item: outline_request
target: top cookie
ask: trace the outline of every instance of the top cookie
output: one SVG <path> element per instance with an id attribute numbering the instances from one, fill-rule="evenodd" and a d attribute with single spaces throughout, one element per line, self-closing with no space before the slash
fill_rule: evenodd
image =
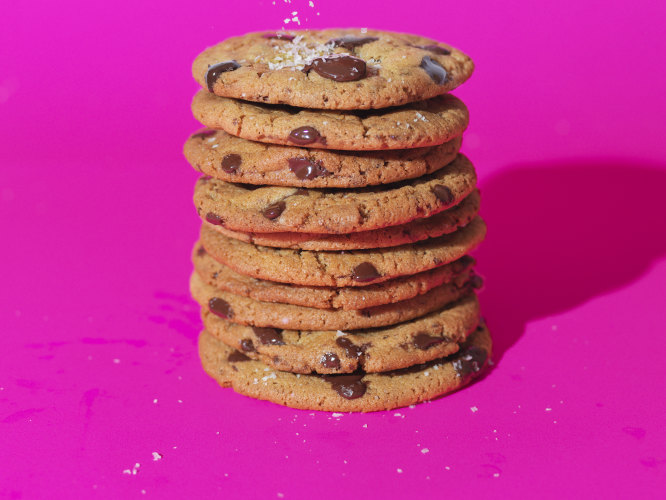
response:
<path id="1" fill-rule="evenodd" d="M 194 78 L 204 88 L 217 95 L 259 102 L 322 109 L 370 109 L 401 105 L 443 94 L 458 86 L 468 79 L 474 68 L 472 60 L 459 50 L 433 40 L 413 35 L 365 29 L 330 29 L 254 33 L 231 38 L 205 50 L 195 59 L 192 69 Z"/>

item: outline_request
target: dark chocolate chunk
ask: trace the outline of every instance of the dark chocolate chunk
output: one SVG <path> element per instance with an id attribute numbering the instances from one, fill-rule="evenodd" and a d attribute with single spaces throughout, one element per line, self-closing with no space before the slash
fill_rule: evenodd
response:
<path id="1" fill-rule="evenodd" d="M 443 337 L 439 337 L 431 336 L 425 333 L 418 333 L 413 339 L 413 343 L 415 347 L 422 350 L 426 350 L 432 347 L 445 341 L 446 339 Z"/>
<path id="2" fill-rule="evenodd" d="M 262 38 L 267 39 L 275 39 L 288 41 L 292 41 L 295 37 L 291 35 L 284 33 L 276 32 L 278 33 L 267 33 L 263 35 L 262 34 Z"/>
<path id="3" fill-rule="evenodd" d="M 473 374 L 479 372 L 483 367 L 487 359 L 487 351 L 477 346 L 473 346 L 466 349 L 461 353 L 459 355 L 457 360 L 453 362 L 453 366 L 458 376 L 464 379 L 468 378 Z"/>
<path id="4" fill-rule="evenodd" d="M 233 311 L 229 303 L 222 299 L 217 297 L 212 297 L 208 303 L 210 312 L 216 315 L 225 319 L 233 318 Z"/>
<path id="5" fill-rule="evenodd" d="M 240 343 L 241 350 L 245 352 L 252 352 L 256 351 L 253 344 L 252 340 L 248 339 L 242 339 Z"/>
<path id="6" fill-rule="evenodd" d="M 371 263 L 367 262 L 363 262 L 354 268 L 352 272 L 352 278 L 356 281 L 363 282 L 367 281 L 371 281 L 380 277 L 381 276 L 375 267 Z"/>
<path id="7" fill-rule="evenodd" d="M 421 49 L 426 50 L 435 54 L 442 55 L 450 55 L 451 51 L 450 50 L 435 44 L 430 44 L 432 45 L 417 46 L 419 45 L 413 45 L 413 47 Z"/>
<path id="8" fill-rule="evenodd" d="M 346 399 L 355 399 L 364 395 L 367 388 L 366 384 L 362 380 L 364 374 L 352 374 L 350 375 L 324 375 L 323 379 L 331 384 L 332 388 L 342 397 Z"/>
<path id="9" fill-rule="evenodd" d="M 216 214 L 212 212 L 208 212 L 206 215 L 206 221 L 214 225 L 221 225 L 222 221 L 221 217 Z"/>
<path id="10" fill-rule="evenodd" d="M 444 84 L 447 79 L 447 73 L 445 69 L 439 63 L 428 56 L 424 56 L 420 64 L 420 67 L 425 70 L 432 80 L 439 85 Z"/>
<path id="11" fill-rule="evenodd" d="M 265 345 L 284 345 L 285 343 L 283 339 L 281 330 L 273 328 L 268 328 L 252 327 L 253 331 L 258 338 L 261 343 Z"/>
<path id="12" fill-rule="evenodd" d="M 280 201 L 273 204 L 267 207 L 263 212 L 263 216 L 271 220 L 275 219 L 280 216 L 285 209 L 286 205 L 284 201 Z"/>
<path id="13" fill-rule="evenodd" d="M 339 38 L 329 40 L 328 44 L 329 43 L 333 44 L 334 47 L 342 47 L 351 50 L 359 46 L 378 40 L 378 37 L 361 37 L 353 35 L 346 35 Z"/>
<path id="14" fill-rule="evenodd" d="M 290 158 L 288 162 L 290 170 L 295 174 L 298 179 L 303 180 L 311 180 L 317 177 L 322 176 L 330 175 L 329 171 L 325 169 L 321 163 L 317 161 L 312 161 L 306 158 Z"/>
<path id="15" fill-rule="evenodd" d="M 225 155 L 221 163 L 221 167 L 223 171 L 229 174 L 233 174 L 237 171 L 241 164 L 241 156 L 237 154 L 231 154 Z"/>
<path id="16" fill-rule="evenodd" d="M 320 361 L 323 366 L 327 368 L 331 368 L 336 369 L 340 367 L 340 360 L 338 356 L 334 353 L 327 352 L 323 354 Z"/>
<path id="17" fill-rule="evenodd" d="M 202 256 L 206 254 L 206 251 L 204 247 L 200 245 L 196 252 L 198 256 Z"/>
<path id="18" fill-rule="evenodd" d="M 454 201 L 454 196 L 451 190 L 447 186 L 443 185 L 437 185 L 432 188 L 432 191 L 438 199 L 447 205 Z"/>
<path id="19" fill-rule="evenodd" d="M 365 61 L 359 58 L 348 55 L 332 55 L 314 59 L 302 70 L 306 72 L 312 69 L 318 74 L 325 78 L 340 82 L 356 81 L 365 77 L 367 68 Z"/>
<path id="20" fill-rule="evenodd" d="M 289 136 L 289 140 L 294 143 L 300 145 L 305 145 L 320 141 L 323 139 L 318 131 L 314 127 L 310 126 L 303 126 L 295 129 L 290 132 Z"/>
<path id="21" fill-rule="evenodd" d="M 191 136 L 192 139 L 197 138 L 205 138 L 210 137 L 216 134 L 217 132 L 216 130 L 207 128 L 205 128 L 195 133 Z"/>
<path id="22" fill-rule="evenodd" d="M 240 64 L 234 60 L 226 61 L 215 64 L 208 67 L 205 78 L 209 92 L 213 92 L 213 88 L 217 80 L 221 74 L 226 72 L 233 71 L 240 68 Z"/>
<path id="23" fill-rule="evenodd" d="M 251 359 L 244 354 L 238 351 L 234 351 L 228 356 L 227 360 L 230 362 L 241 362 L 248 361 Z"/>
<path id="24" fill-rule="evenodd" d="M 344 349 L 346 354 L 348 357 L 357 359 L 363 357 L 365 349 L 362 347 L 355 344 L 350 340 L 343 336 L 336 339 L 336 344 L 340 347 Z"/>

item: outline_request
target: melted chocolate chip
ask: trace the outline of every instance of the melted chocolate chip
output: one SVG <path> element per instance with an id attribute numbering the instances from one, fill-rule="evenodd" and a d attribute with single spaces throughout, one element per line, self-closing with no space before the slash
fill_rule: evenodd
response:
<path id="1" fill-rule="evenodd" d="M 355 399 L 364 395 L 367 388 L 366 384 L 362 380 L 364 374 L 353 374 L 349 375 L 327 375 L 323 376 L 323 379 L 331 384 L 332 388 L 342 397 L 346 399 Z"/>
<path id="2" fill-rule="evenodd" d="M 229 154 L 225 155 L 221 163 L 221 167 L 223 171 L 229 174 L 235 174 L 241 164 L 241 156 L 237 154 Z"/>
<path id="3" fill-rule="evenodd" d="M 426 50 L 432 53 L 440 55 L 450 55 L 451 51 L 450 50 L 435 44 L 430 44 L 432 45 L 426 45 L 422 46 L 414 45 L 412 46 L 421 49 Z"/>
<path id="4" fill-rule="evenodd" d="M 225 319 L 233 318 L 233 311 L 229 303 L 222 299 L 217 297 L 212 297 L 208 303 L 210 312 L 216 315 Z"/>
<path id="5" fill-rule="evenodd" d="M 285 345 L 285 342 L 283 341 L 282 334 L 281 330 L 276 329 L 272 328 L 268 328 L 252 327 L 253 331 L 258 338 L 261 343 L 265 345 Z"/>
<path id="6" fill-rule="evenodd" d="M 454 201 L 454 196 L 451 190 L 447 186 L 443 185 L 437 185 L 432 188 L 432 191 L 438 199 L 447 205 Z"/>
<path id="7" fill-rule="evenodd" d="M 275 219 L 280 216 L 285 209 L 286 205 L 284 201 L 280 201 L 273 204 L 267 207 L 263 212 L 263 216 L 271 220 Z"/>
<path id="8" fill-rule="evenodd" d="M 329 171 L 325 169 L 321 163 L 317 161 L 314 162 L 306 158 L 290 158 L 288 162 L 290 170 L 295 174 L 298 179 L 303 180 L 311 180 L 317 177 L 322 176 L 330 175 Z"/>
<path id="9" fill-rule="evenodd" d="M 206 128 L 194 133 L 191 137 L 192 139 L 197 138 L 205 138 L 210 137 L 216 134 L 218 132 L 217 131 L 213 129 Z"/>
<path id="10" fill-rule="evenodd" d="M 356 281 L 363 282 L 367 281 L 371 281 L 380 277 L 381 276 L 375 267 L 371 263 L 367 262 L 363 262 L 354 268 L 352 272 L 352 278 Z"/>
<path id="11" fill-rule="evenodd" d="M 334 47 L 342 47 L 351 50 L 359 46 L 378 40 L 378 37 L 361 37 L 353 35 L 346 35 L 339 38 L 329 40 L 328 44 L 329 43 L 333 44 Z"/>
<path id="12" fill-rule="evenodd" d="M 458 376 L 464 379 L 468 378 L 475 373 L 479 372 L 483 367 L 487 359 L 488 351 L 473 345 L 472 347 L 465 349 L 459 356 L 457 360 L 453 362 L 453 366 Z"/>
<path id="13" fill-rule="evenodd" d="M 198 256 L 202 256 L 206 254 L 206 251 L 204 247 L 202 246 L 200 246 L 197 250 L 197 252 L 196 252 Z"/>
<path id="14" fill-rule="evenodd" d="M 242 339 L 240 342 L 240 346 L 242 351 L 247 352 L 255 352 L 255 349 L 253 344 L 251 340 L 249 339 Z"/>
<path id="15" fill-rule="evenodd" d="M 469 283 L 470 286 L 474 289 L 478 290 L 482 288 L 484 282 L 483 278 L 478 275 L 474 273 L 473 273 L 470 278 Z"/>
<path id="16" fill-rule="evenodd" d="M 432 347 L 445 341 L 446 339 L 443 337 L 437 337 L 431 336 L 425 333 L 420 333 L 413 337 L 413 343 L 415 347 L 422 350 L 426 350 Z"/>
<path id="17" fill-rule="evenodd" d="M 289 140 L 294 143 L 300 145 L 305 145 L 313 143 L 319 141 L 321 142 L 323 138 L 319 132 L 314 127 L 310 126 L 302 126 L 291 131 L 289 135 Z"/>
<path id="18" fill-rule="evenodd" d="M 220 216 L 212 212 L 208 212 L 206 215 L 206 221 L 214 225 L 220 225 L 222 224 L 222 220 Z"/>
<path id="19" fill-rule="evenodd" d="M 205 78 L 209 92 L 213 92 L 213 88 L 217 80 L 221 74 L 226 72 L 233 71 L 240 68 L 240 64 L 234 60 L 226 61 L 215 64 L 208 67 Z"/>
<path id="20" fill-rule="evenodd" d="M 327 368 L 331 368 L 336 369 L 340 367 L 340 360 L 338 356 L 334 353 L 326 352 L 328 353 L 323 354 L 320 361 L 322 365 Z"/>
<path id="21" fill-rule="evenodd" d="M 348 357 L 357 359 L 364 355 L 364 348 L 357 345 L 348 339 L 344 337 L 338 337 L 336 340 L 336 344 L 340 347 L 344 349 L 346 354 Z"/>
<path id="22" fill-rule="evenodd" d="M 267 33 L 263 35 L 262 34 L 262 38 L 267 39 L 275 39 L 288 41 L 292 41 L 295 37 L 291 35 L 283 33 Z"/>
<path id="23" fill-rule="evenodd" d="M 307 72 L 312 69 L 318 74 L 325 78 L 340 82 L 356 81 L 365 77 L 367 68 L 365 61 L 359 58 L 348 55 L 333 55 L 315 59 L 306 66 L 302 71 Z"/>
<path id="24" fill-rule="evenodd" d="M 439 63 L 428 56 L 424 56 L 420 64 L 420 67 L 425 70 L 432 80 L 439 85 L 444 84 L 447 79 L 447 73 L 445 69 Z"/>
<path id="25" fill-rule="evenodd" d="M 241 362 L 248 361 L 251 359 L 248 357 L 244 354 L 238 351 L 233 351 L 227 358 L 228 362 Z"/>

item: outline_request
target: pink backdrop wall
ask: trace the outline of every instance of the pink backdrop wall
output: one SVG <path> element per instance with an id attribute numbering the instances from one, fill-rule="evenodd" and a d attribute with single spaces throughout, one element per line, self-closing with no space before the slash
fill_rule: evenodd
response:
<path id="1" fill-rule="evenodd" d="M 666 292 L 666 187 L 664 2 L 575 1 L 547 2 L 519 1 L 411 2 L 316 0 L 314 8 L 299 0 L 198 3 L 121 1 L 5 2 L 0 21 L 0 495 L 12 498 L 152 497 L 334 498 L 416 496 L 655 497 L 666 488 L 665 296 Z M 219 388 L 200 371 L 194 343 L 200 326 L 196 307 L 187 295 L 190 249 L 199 225 L 190 201 L 195 175 L 181 156 L 182 141 L 197 127 L 188 105 L 196 86 L 190 76 L 190 62 L 200 49 L 225 37 L 252 30 L 277 29 L 293 10 L 305 27 L 364 26 L 420 33 L 458 45 L 474 57 L 478 71 L 457 93 L 471 108 L 471 123 L 463 148 L 477 165 L 490 235 L 478 254 L 480 271 L 488 281 L 481 301 L 496 340 L 495 368 L 488 376 L 464 391 L 416 408 L 375 414 L 341 416 L 297 411 L 244 398 Z"/>

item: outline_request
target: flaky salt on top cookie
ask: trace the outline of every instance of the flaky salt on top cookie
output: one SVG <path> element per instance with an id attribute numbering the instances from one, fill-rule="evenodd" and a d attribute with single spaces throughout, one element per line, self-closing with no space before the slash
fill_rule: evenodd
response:
<path id="1" fill-rule="evenodd" d="M 401 105 L 443 94 L 457 87 L 469 78 L 474 68 L 472 60 L 459 50 L 431 39 L 413 35 L 366 29 L 330 29 L 254 33 L 231 38 L 205 50 L 195 59 L 192 69 L 194 78 L 203 88 L 216 95 L 258 102 L 322 109 L 370 109 Z"/>

